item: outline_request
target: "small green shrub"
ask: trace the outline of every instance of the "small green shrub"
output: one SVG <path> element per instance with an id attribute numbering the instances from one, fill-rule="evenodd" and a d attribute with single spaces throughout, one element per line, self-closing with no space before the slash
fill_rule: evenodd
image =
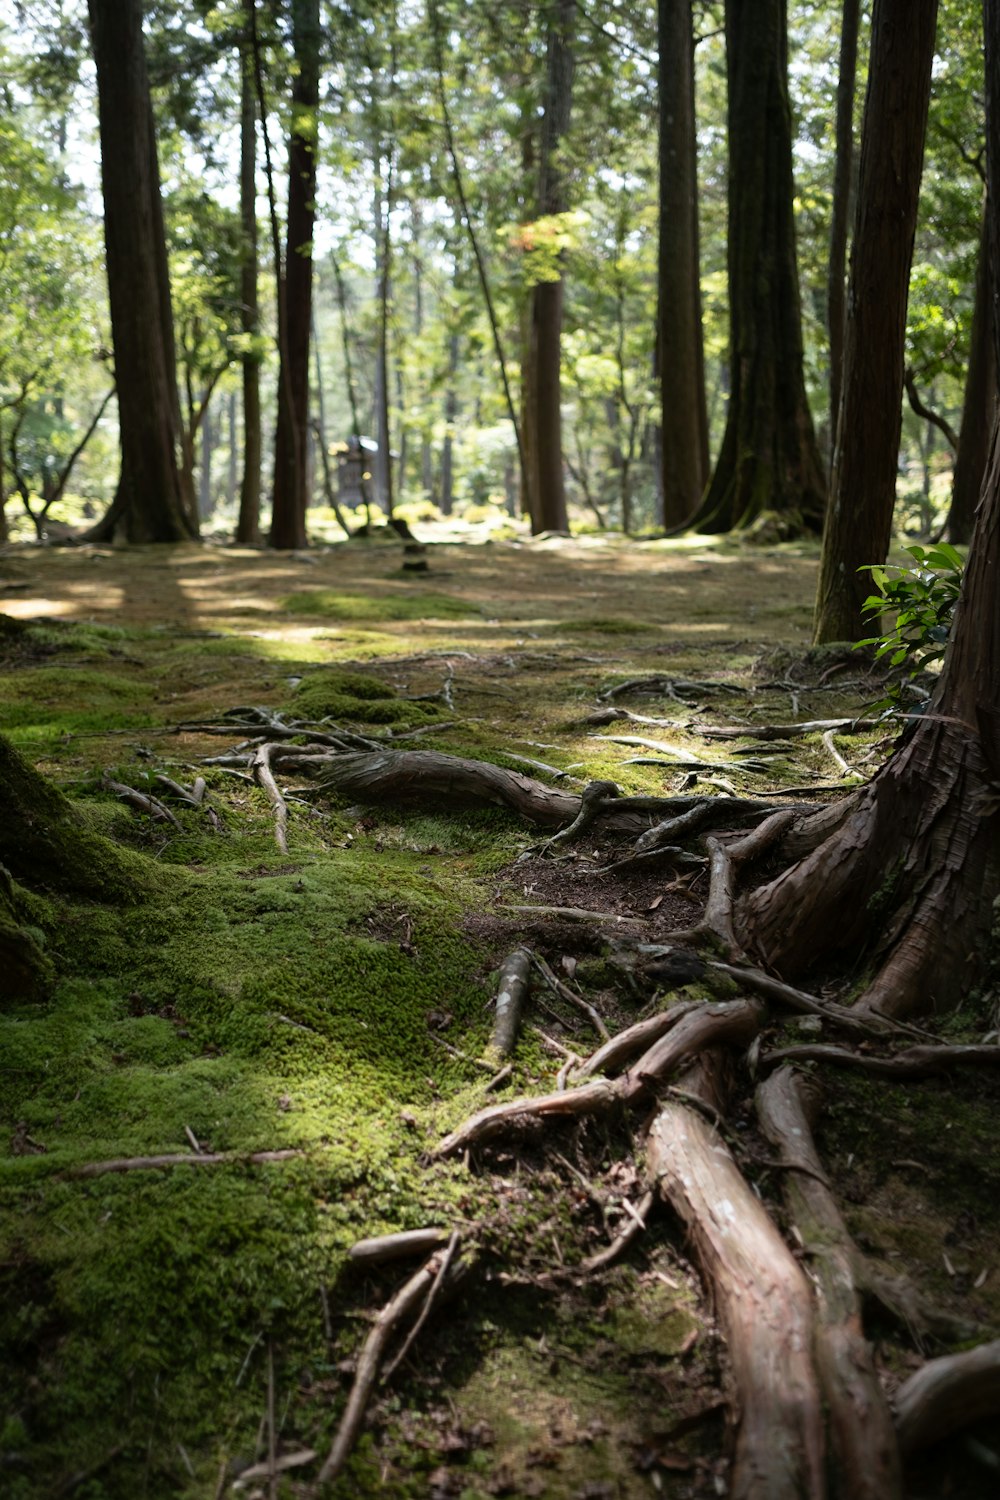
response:
<path id="1" fill-rule="evenodd" d="M 904 550 L 914 559 L 915 566 L 871 565 L 860 571 L 869 571 L 877 591 L 866 598 L 864 612 L 876 619 L 890 612 L 895 612 L 895 618 L 877 635 L 858 641 L 856 647 L 875 646 L 875 661 L 887 661 L 892 668 L 906 666 L 901 680 L 888 689 L 887 698 L 891 705 L 898 701 L 901 685 L 944 656 L 954 611 L 961 589 L 964 563 L 961 555 L 948 543 L 940 543 L 929 549 L 914 545 Z"/>

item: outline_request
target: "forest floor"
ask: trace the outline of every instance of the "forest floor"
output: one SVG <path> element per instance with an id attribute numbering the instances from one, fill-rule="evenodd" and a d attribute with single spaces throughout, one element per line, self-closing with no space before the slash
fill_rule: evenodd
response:
<path id="1" fill-rule="evenodd" d="M 818 802 L 870 775 L 892 744 L 887 730 L 838 737 L 846 778 L 818 733 L 786 741 L 712 740 L 700 730 L 855 715 L 878 691 L 850 653 L 806 656 L 817 556 L 810 545 L 753 549 L 702 537 L 666 543 L 555 539 L 431 545 L 426 572 L 404 572 L 401 544 L 374 538 L 293 555 L 219 546 L 135 549 L 10 547 L 0 552 L 0 610 L 29 628 L 0 638 L 0 728 L 72 797 L 93 826 L 155 860 L 157 887 L 128 906 L 50 900 L 37 915 L 58 979 L 42 1002 L 0 1006 L 0 1492 L 14 1500 L 307 1495 L 341 1414 L 370 1318 L 414 1268 L 405 1260 L 362 1273 L 347 1257 L 359 1238 L 421 1227 L 459 1228 L 481 1247 L 477 1273 L 457 1299 L 436 1309 L 397 1372 L 376 1389 L 361 1442 L 330 1495 L 580 1498 L 725 1495 L 730 1388 L 725 1349 L 678 1225 L 660 1208 L 625 1254 L 601 1272 L 581 1267 L 626 1225 L 642 1192 L 642 1116 L 568 1125 L 453 1162 L 428 1159 L 438 1140 L 486 1103 L 552 1090 L 568 1049 L 584 1057 L 598 1042 L 585 1017 L 536 982 L 509 1077 L 491 1094 L 484 1066 L 500 962 L 526 942 L 616 1030 L 656 1010 L 655 992 L 628 975 L 621 941 L 654 943 L 698 918 L 705 874 L 594 876 L 610 851 L 587 840 L 543 858 L 538 834 L 506 811 L 345 804 L 292 776 L 287 855 L 278 851 L 266 794 L 230 767 L 207 765 L 242 737 L 208 732 L 236 708 L 339 723 L 362 735 L 495 763 L 578 791 L 594 778 L 659 797 L 695 785 L 752 796 L 803 789 Z M 973 1342 L 1000 1334 L 1000 1169 L 994 1140 L 1000 1088 L 996 1075 L 896 1084 L 844 1072 L 830 1081 L 818 1143 L 855 1237 L 869 1254 L 974 1328 Z M 995 1495 L 995 1447 L 983 1432 L 930 1450 L 907 1480 L 914 1497 Z M 769 1203 L 781 1187 L 747 1104 L 730 1142 L 744 1172 Z M 877 1329 L 877 1368 L 890 1390 L 930 1353 L 888 1326 Z M 174 823 L 137 812 L 109 783 L 167 799 Z M 152 1155 L 184 1156 L 175 1166 L 83 1175 L 80 1169 Z M 170 800 L 157 775 L 189 787 L 200 774 L 209 788 L 200 807 Z M 593 720 L 610 703 L 662 724 Z M 809 1039 L 810 1018 L 774 1027 L 777 1039 Z M 963 1022 L 982 1031 L 983 997 L 971 997 Z M 633 679 L 656 676 L 660 684 L 602 696 Z M 586 909 L 584 920 L 530 907 Z M 252 1152 L 300 1153 L 253 1164 Z"/>

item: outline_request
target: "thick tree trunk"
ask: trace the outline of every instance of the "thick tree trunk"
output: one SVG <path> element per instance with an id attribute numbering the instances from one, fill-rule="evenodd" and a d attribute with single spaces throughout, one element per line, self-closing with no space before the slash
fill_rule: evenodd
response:
<path id="1" fill-rule="evenodd" d="M 658 366 L 661 401 L 660 452 L 663 523 L 670 529 L 681 525 L 695 512 L 708 477 L 708 427 L 704 383 L 698 228 L 693 20 L 690 0 L 658 0 L 659 118 Z"/>
<path id="2" fill-rule="evenodd" d="M 318 128 L 320 25 L 318 0 L 292 0 L 293 45 L 296 67 L 293 78 L 286 249 L 279 293 L 279 317 L 283 324 L 279 340 L 280 362 L 275 450 L 273 503 L 270 544 L 277 549 L 306 546 L 307 472 L 307 443 L 309 424 L 309 350 L 312 296 L 312 243 L 314 230 Z"/>
<path id="3" fill-rule="evenodd" d="M 853 184 L 854 152 L 854 104 L 856 81 L 860 0 L 843 0 L 836 108 L 836 148 L 828 268 L 827 309 L 829 344 L 829 435 L 831 456 L 835 449 L 842 390 L 843 352 L 846 315 L 846 259 Z"/>
<path id="4" fill-rule="evenodd" d="M 374 212 L 376 247 L 376 294 L 378 309 L 378 332 L 375 365 L 375 419 L 378 448 L 374 463 L 376 500 L 387 516 L 393 513 L 393 484 L 388 379 L 388 310 L 390 291 L 390 258 L 391 250 L 390 227 L 392 162 L 390 145 L 389 186 L 384 203 L 381 185 L 375 191 Z M 381 146 L 376 148 L 376 174 L 381 171 Z"/>
<path id="5" fill-rule="evenodd" d="M 844 387 L 833 465 L 830 504 L 824 536 L 815 621 L 815 641 L 857 640 L 867 633 L 861 611 L 871 587 L 860 568 L 885 561 L 890 541 L 899 445 L 907 293 L 918 201 L 936 25 L 937 0 L 876 0 L 872 21 L 871 57 L 862 138 L 857 210 L 851 264 L 844 363 Z"/>
<path id="6" fill-rule="evenodd" d="M 561 409 L 561 340 L 563 305 L 563 287 L 561 275 L 558 280 L 538 282 L 532 289 L 529 344 L 531 373 L 525 387 L 531 404 L 531 456 L 534 468 L 531 519 L 533 532 L 568 530 L 564 480 Z M 572 40 L 575 15 L 573 0 L 555 0 L 548 28 L 546 90 L 540 131 L 538 217 L 561 214 L 566 208 L 566 195 L 557 155 L 569 125 L 573 80 Z"/>
<path id="7" fill-rule="evenodd" d="M 248 16 L 240 46 L 241 90 L 240 215 L 242 235 L 240 280 L 241 294 L 241 330 L 250 341 L 259 338 L 258 249 L 256 206 L 256 98 L 251 23 Z M 243 425 L 243 464 L 236 541 L 243 544 L 256 543 L 260 538 L 259 524 L 262 450 L 260 388 L 260 354 L 254 342 L 242 355 Z M 256 0 L 244 0 L 244 9 L 247 13 Z"/>
<path id="8" fill-rule="evenodd" d="M 197 535 L 193 498 L 184 485 L 180 460 L 180 418 L 167 261 L 151 104 L 143 44 L 141 0 L 89 0 L 90 27 L 97 74 L 107 270 L 118 395 L 122 457 L 118 494 L 105 523 L 110 530 L 122 521 L 128 540 L 135 542 L 174 542 Z"/>
<path id="9" fill-rule="evenodd" d="M 997 406 L 997 370 L 993 336 L 993 302 L 990 290 L 988 262 L 987 219 L 985 212 L 977 268 L 969 353 L 959 440 L 955 461 L 952 493 L 947 525 L 948 538 L 954 544 L 967 544 L 972 535 L 975 509 L 980 496 L 989 450 L 989 441 Z"/>
<path id="10" fill-rule="evenodd" d="M 782 513 L 789 532 L 821 529 L 826 489 L 804 383 L 800 300 L 794 231 L 791 119 L 787 88 L 786 0 L 727 0 L 725 13 L 729 79 L 729 182 L 730 396 L 725 434 L 716 468 L 694 523 L 699 531 L 720 532 L 751 523 L 767 510 Z"/>

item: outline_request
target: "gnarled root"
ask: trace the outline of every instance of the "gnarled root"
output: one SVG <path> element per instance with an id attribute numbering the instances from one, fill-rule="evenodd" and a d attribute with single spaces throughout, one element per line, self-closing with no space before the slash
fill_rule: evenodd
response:
<path id="1" fill-rule="evenodd" d="M 782 1067 L 757 1089 L 757 1112 L 766 1136 L 779 1151 L 785 1168 L 784 1194 L 790 1214 L 809 1261 L 818 1309 L 815 1333 L 816 1363 L 829 1415 L 833 1465 L 838 1478 L 837 1492 L 857 1500 L 889 1500 L 901 1494 L 901 1465 L 891 1417 L 861 1325 L 861 1306 L 853 1275 L 858 1254 L 829 1187 L 824 1184 L 822 1163 L 813 1143 L 810 1117 L 815 1103 L 806 1083 L 789 1067 Z"/>
<path id="2" fill-rule="evenodd" d="M 966 1352 L 929 1361 L 899 1388 L 894 1399 L 898 1442 L 905 1457 L 984 1417 L 1000 1414 L 1000 1339 Z"/>
<path id="3" fill-rule="evenodd" d="M 660 1192 L 683 1220 L 713 1296 L 727 1339 L 735 1384 L 736 1426 L 731 1494 L 735 1500 L 801 1500 L 825 1495 L 821 1394 L 812 1356 L 813 1310 L 809 1283 L 764 1207 L 744 1179 L 723 1140 L 699 1111 L 671 1098 L 662 1104 L 648 1135 L 647 1164 Z M 720 1107 L 713 1072 L 703 1058 L 682 1076 L 683 1089 L 710 1107 Z"/>

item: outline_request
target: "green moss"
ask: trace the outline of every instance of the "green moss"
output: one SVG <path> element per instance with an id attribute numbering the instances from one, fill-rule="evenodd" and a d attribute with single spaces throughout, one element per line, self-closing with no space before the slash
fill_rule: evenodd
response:
<path id="1" fill-rule="evenodd" d="M 311 673 L 299 683 L 295 694 L 294 711 L 299 716 L 316 720 L 328 718 L 371 724 L 409 726 L 427 722 L 440 714 L 436 704 L 399 699 L 389 687 L 372 677 L 357 673 L 333 670 Z"/>
<path id="2" fill-rule="evenodd" d="M 392 592 L 383 588 L 376 594 L 357 594 L 318 589 L 291 595 L 283 601 L 283 607 L 292 615 L 315 615 L 330 619 L 367 622 L 410 621 L 465 618 L 480 612 L 461 598 L 444 594 L 426 592 L 422 593 Z"/>

